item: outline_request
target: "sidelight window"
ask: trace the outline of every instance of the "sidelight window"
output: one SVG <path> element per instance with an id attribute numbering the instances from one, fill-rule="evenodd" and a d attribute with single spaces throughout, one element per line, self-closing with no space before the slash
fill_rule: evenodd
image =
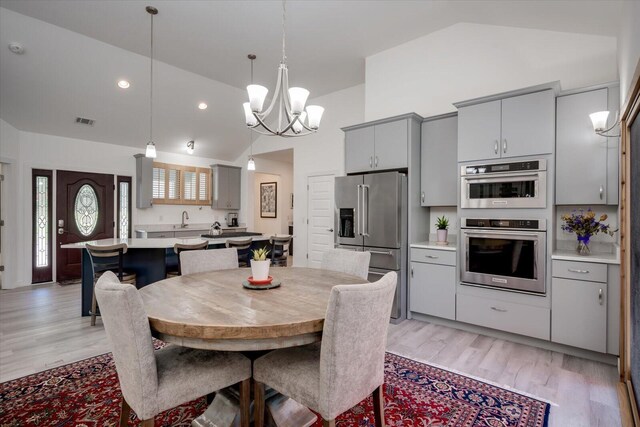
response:
<path id="1" fill-rule="evenodd" d="M 118 225 L 117 234 L 120 239 L 131 237 L 131 177 L 117 176 L 117 215 Z"/>
<path id="2" fill-rule="evenodd" d="M 38 170 L 34 169 L 32 172 L 32 202 L 33 210 L 32 214 L 33 234 L 32 244 L 33 248 L 32 273 L 32 283 L 38 283 L 52 280 L 52 235 L 51 231 L 52 225 L 52 171 L 48 170 Z"/>

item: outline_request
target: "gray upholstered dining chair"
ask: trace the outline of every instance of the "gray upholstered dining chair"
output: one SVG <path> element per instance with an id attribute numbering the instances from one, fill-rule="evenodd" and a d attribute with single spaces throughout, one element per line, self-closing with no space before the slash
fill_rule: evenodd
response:
<path id="1" fill-rule="evenodd" d="M 188 251 L 199 250 L 206 250 L 209 244 L 208 240 L 204 240 L 204 241 L 196 243 L 189 244 L 183 243 L 175 243 L 173 248 L 174 252 L 177 256 L 178 262 L 176 269 L 169 270 L 166 274 L 167 278 L 172 277 L 180 276 L 181 274 L 180 253 Z"/>
<path id="2" fill-rule="evenodd" d="M 240 383 L 241 414 L 249 414 L 250 395 L 251 361 L 239 353 L 197 350 L 170 345 L 155 352 L 148 319 L 138 290 L 133 286 L 121 284 L 113 273 L 107 272 L 101 276 L 96 286 L 96 293 L 102 312 L 103 321 L 111 347 L 123 396 L 120 426 L 126 426 L 132 408 L 145 427 L 154 426 L 154 417 L 164 411 L 226 387 Z M 241 421 L 242 427 L 249 427 L 249 417 L 245 415 Z"/>
<path id="3" fill-rule="evenodd" d="M 264 423 L 264 384 L 269 386 L 315 411 L 322 416 L 324 426 L 335 426 L 335 418 L 373 393 L 375 426 L 384 427 L 384 403 L 382 386 L 384 381 L 384 363 L 388 326 L 397 279 L 396 272 L 389 272 L 376 282 L 359 285 L 338 285 L 332 288 L 324 324 L 322 342 L 305 346 L 276 350 L 255 360 L 253 365 L 254 391 L 254 418 L 256 427 L 262 427 Z"/>
<path id="4" fill-rule="evenodd" d="M 325 252 L 323 255 L 320 268 L 344 273 L 360 277 L 366 281 L 368 278 L 368 273 L 371 255 L 369 252 L 359 252 L 341 249 L 334 249 Z"/>
<path id="5" fill-rule="evenodd" d="M 227 269 L 234 269 L 239 267 L 238 254 L 236 248 L 219 249 L 201 250 L 183 252 L 180 255 L 181 272 L 184 275 Z"/>

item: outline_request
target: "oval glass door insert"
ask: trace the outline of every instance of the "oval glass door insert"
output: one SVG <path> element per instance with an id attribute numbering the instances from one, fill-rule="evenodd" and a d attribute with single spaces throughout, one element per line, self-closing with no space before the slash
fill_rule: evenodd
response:
<path id="1" fill-rule="evenodd" d="M 98 220 L 98 216 L 99 212 L 98 207 L 98 199 L 95 190 L 89 184 L 85 184 L 80 187 L 76 196 L 74 209 L 76 225 L 80 233 L 84 236 L 88 236 L 92 234 L 96 227 Z"/>

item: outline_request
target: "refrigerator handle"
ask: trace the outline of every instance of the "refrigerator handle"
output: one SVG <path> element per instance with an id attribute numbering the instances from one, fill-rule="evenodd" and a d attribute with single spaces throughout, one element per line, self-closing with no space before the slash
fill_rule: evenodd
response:
<path id="1" fill-rule="evenodd" d="M 360 201 L 361 197 L 360 196 L 361 190 L 361 186 L 359 183 L 357 186 L 357 203 L 355 219 L 356 233 L 356 235 L 361 235 L 360 228 Z"/>
<path id="2" fill-rule="evenodd" d="M 369 185 L 363 185 L 363 202 L 362 200 L 363 208 L 363 233 L 365 237 L 369 237 L 369 226 L 368 222 L 369 214 Z"/>

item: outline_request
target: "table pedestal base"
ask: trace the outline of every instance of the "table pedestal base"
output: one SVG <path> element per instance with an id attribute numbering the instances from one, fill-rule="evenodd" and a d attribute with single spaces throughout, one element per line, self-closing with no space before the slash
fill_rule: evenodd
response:
<path id="1" fill-rule="evenodd" d="M 265 425 L 269 427 L 309 427 L 315 423 L 317 416 L 306 407 L 272 389 L 268 389 L 265 393 L 266 403 Z M 237 390 L 231 387 L 219 391 L 212 402 L 204 413 L 192 421 L 191 427 L 240 427 L 240 410 Z M 252 401 L 251 407 L 252 419 L 254 405 Z"/>

